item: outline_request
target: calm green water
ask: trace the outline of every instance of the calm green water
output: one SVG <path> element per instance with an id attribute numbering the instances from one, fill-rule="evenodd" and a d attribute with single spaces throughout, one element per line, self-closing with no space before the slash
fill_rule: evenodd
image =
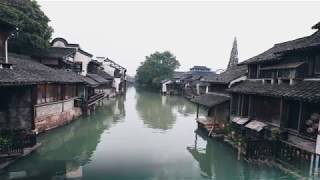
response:
<path id="1" fill-rule="evenodd" d="M 194 179 L 241 180 L 295 179 L 289 175 L 277 169 L 260 165 L 253 165 L 238 159 L 237 154 L 231 147 L 219 141 L 209 140 L 195 132 L 197 128 L 195 121 L 195 106 L 181 97 L 163 97 L 156 93 L 144 92 L 138 92 L 133 88 L 129 88 L 126 96 L 111 100 L 102 107 L 98 108 L 95 114 L 86 118 L 82 118 L 67 126 L 52 131 L 40 136 L 39 140 L 43 146 L 36 152 L 12 165 L 0 175 L 0 179 L 27 179 L 34 180 L 79 179 L 88 180 L 148 179 L 152 180 L 179 179 Z"/>

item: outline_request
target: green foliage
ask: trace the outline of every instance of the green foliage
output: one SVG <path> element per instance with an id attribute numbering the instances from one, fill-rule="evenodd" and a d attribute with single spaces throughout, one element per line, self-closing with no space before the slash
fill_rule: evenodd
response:
<path id="1" fill-rule="evenodd" d="M 33 0 L 1 0 L 0 5 L 0 18 L 5 21 L 11 23 L 15 25 L 19 28 L 17 35 L 9 40 L 9 51 L 17 53 L 27 53 L 31 51 L 36 48 L 43 48 L 48 47 L 49 43 L 53 30 L 48 24 L 49 19 L 40 8 L 37 2 Z"/>
<path id="2" fill-rule="evenodd" d="M 0 135 L 0 145 L 5 145 L 9 143 L 9 139 L 8 139 L 4 137 L 1 137 Z"/>
<path id="3" fill-rule="evenodd" d="M 271 131 L 271 140 L 276 141 L 280 138 L 280 129 L 278 128 L 272 128 Z"/>
<path id="4" fill-rule="evenodd" d="M 159 88 L 160 86 L 161 81 L 168 78 L 171 78 L 174 72 L 174 70 L 180 67 L 180 63 L 179 62 L 173 54 L 168 51 L 167 51 L 160 53 L 161 52 L 156 52 L 150 55 L 151 56 L 146 56 L 146 60 L 138 67 L 136 77 L 136 82 L 140 85 L 156 88 Z"/>

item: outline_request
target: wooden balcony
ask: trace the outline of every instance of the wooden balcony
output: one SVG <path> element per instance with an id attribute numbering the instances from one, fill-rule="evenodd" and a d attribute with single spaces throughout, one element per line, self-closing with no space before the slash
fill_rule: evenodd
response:
<path id="1" fill-rule="evenodd" d="M 89 97 L 88 102 L 87 100 L 87 105 L 90 106 L 94 104 L 98 101 L 104 98 L 105 96 L 105 92 L 100 92 L 102 93 L 98 93 Z"/>

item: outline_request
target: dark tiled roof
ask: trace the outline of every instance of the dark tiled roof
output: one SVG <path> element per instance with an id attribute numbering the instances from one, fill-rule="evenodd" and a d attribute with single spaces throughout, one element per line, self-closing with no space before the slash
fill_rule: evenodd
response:
<path id="1" fill-rule="evenodd" d="M 254 81 L 245 81 L 241 83 L 240 83 L 229 89 L 228 90 L 228 91 L 236 93 L 250 94 L 261 95 L 266 96 L 281 97 L 312 102 L 319 102 L 320 100 L 320 82 L 318 81 L 307 81 L 297 82 L 297 83 L 293 85 L 285 84 L 284 83 L 279 85 L 277 84 L 272 85 L 270 84 L 264 84 L 263 85 L 261 81 L 252 82 Z"/>
<path id="2" fill-rule="evenodd" d="M 246 74 L 247 72 L 247 66 L 245 65 L 237 65 L 239 66 L 234 66 L 224 72 L 220 74 L 215 75 L 207 76 L 204 77 L 203 81 L 216 83 L 220 83 L 227 84 L 236 79 Z"/>
<path id="3" fill-rule="evenodd" d="M 87 77 L 88 77 L 94 80 L 100 84 L 105 84 L 110 82 L 111 81 L 107 80 L 100 76 L 96 74 L 91 74 L 87 73 Z"/>
<path id="4" fill-rule="evenodd" d="M 107 80 L 112 80 L 115 78 L 106 72 L 102 70 L 98 70 L 100 69 L 96 70 L 96 74 L 97 74 Z"/>
<path id="5" fill-rule="evenodd" d="M 69 48 L 53 47 L 49 47 L 51 48 L 43 49 L 38 49 L 31 53 L 32 58 L 33 57 L 46 58 L 53 58 L 55 59 L 60 58 L 58 59 L 64 58 L 73 54 L 77 51 L 76 50 L 75 48 Z"/>
<path id="6" fill-rule="evenodd" d="M 174 79 L 178 79 L 183 78 L 186 72 L 182 72 L 176 71 L 173 73 L 173 77 Z"/>
<path id="7" fill-rule="evenodd" d="M 82 76 L 82 78 L 86 85 L 87 85 L 91 87 L 96 87 L 100 85 L 98 82 L 88 77 L 84 76 Z"/>
<path id="8" fill-rule="evenodd" d="M 291 51 L 298 50 L 315 47 L 320 46 L 320 31 L 318 31 L 312 34 L 312 35 L 286 42 L 282 43 L 276 44 L 271 48 L 266 51 L 243 62 L 240 64 L 247 64 L 256 63 L 273 60 L 278 60 L 280 59 L 282 54 L 280 53 L 283 53 Z"/>
<path id="9" fill-rule="evenodd" d="M 313 26 L 312 29 L 320 29 L 320 22 L 319 22 Z"/>
<path id="10" fill-rule="evenodd" d="M 293 69 L 299 67 L 305 63 L 306 62 L 291 62 L 287 63 L 283 63 L 270 66 L 268 66 L 264 68 L 260 68 L 261 70 L 282 69 Z"/>
<path id="11" fill-rule="evenodd" d="M 51 43 L 52 46 L 56 41 L 62 41 L 65 45 L 67 47 L 71 48 L 78 49 L 78 51 L 87 56 L 92 57 L 93 55 L 81 49 L 79 44 L 68 43 L 66 39 L 60 37 L 53 39 Z"/>
<path id="12" fill-rule="evenodd" d="M 210 71 L 211 69 L 205 66 L 192 66 L 194 67 L 190 68 L 190 70 L 197 69 L 201 70 Z"/>
<path id="13" fill-rule="evenodd" d="M 192 75 L 191 79 L 194 80 L 198 80 L 203 77 L 212 76 L 213 76 L 217 73 L 213 72 L 209 72 L 211 71 L 207 72 L 194 71 L 192 72 L 188 72 Z"/>
<path id="14" fill-rule="evenodd" d="M 22 85 L 33 84 L 54 83 L 83 83 L 82 79 L 78 77 L 75 73 L 62 70 L 56 70 L 34 61 L 28 56 L 24 56 L 13 54 L 9 54 L 9 63 L 13 64 L 13 69 L 4 68 L 0 70 L 0 85 Z"/>
<path id="15" fill-rule="evenodd" d="M 230 97 L 226 95 L 222 94 L 210 93 L 203 95 L 195 97 L 196 98 L 191 99 L 191 101 L 197 104 L 199 104 L 208 107 L 212 107 L 220 104 L 230 100 Z"/>

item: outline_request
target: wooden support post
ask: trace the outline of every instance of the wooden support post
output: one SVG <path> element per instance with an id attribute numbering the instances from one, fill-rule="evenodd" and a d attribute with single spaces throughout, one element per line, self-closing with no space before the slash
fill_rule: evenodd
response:
<path id="1" fill-rule="evenodd" d="M 314 165 L 313 167 L 314 163 L 314 155 L 312 152 L 310 163 L 309 173 L 310 177 L 313 175 L 313 171 Z"/>
<path id="2" fill-rule="evenodd" d="M 300 128 L 302 119 L 303 108 L 303 104 L 301 100 L 299 103 L 300 104 L 299 109 L 299 114 L 298 127 L 298 131 L 300 134 L 301 130 L 301 126 Z"/>
<path id="3" fill-rule="evenodd" d="M 284 128 L 283 127 L 283 125 L 284 117 L 283 119 L 284 114 L 283 110 L 284 111 L 283 105 L 284 106 L 283 98 L 281 98 L 280 103 L 280 129 Z"/>
<path id="4" fill-rule="evenodd" d="M 197 111 L 196 118 L 199 118 L 199 104 L 197 104 Z"/>
<path id="5" fill-rule="evenodd" d="M 240 116 L 244 117 L 243 116 L 244 111 L 243 113 L 244 110 L 244 101 L 245 97 L 244 96 L 246 95 L 241 95 L 241 102 L 240 115 Z"/>
<path id="6" fill-rule="evenodd" d="M 252 115 L 252 95 L 249 95 L 248 109 L 248 119 L 249 117 L 249 120 Z"/>
<path id="7" fill-rule="evenodd" d="M 319 155 L 316 155 L 315 166 L 315 171 L 314 171 L 316 175 L 318 175 L 319 169 L 318 170 L 319 166 Z"/>

